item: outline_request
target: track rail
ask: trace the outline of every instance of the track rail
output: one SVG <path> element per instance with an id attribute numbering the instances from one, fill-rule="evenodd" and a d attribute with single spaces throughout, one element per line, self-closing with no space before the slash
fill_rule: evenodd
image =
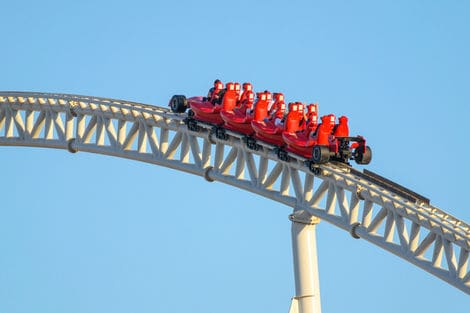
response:
<path id="1" fill-rule="evenodd" d="M 348 232 L 355 238 L 362 238 L 392 253 L 447 282 L 470 295 L 470 225 L 424 201 L 416 200 L 397 192 L 397 187 L 371 178 L 348 167 L 330 163 L 319 166 L 317 174 L 313 174 L 305 164 L 304 158 L 290 154 L 290 162 L 279 161 L 273 146 L 261 143 L 260 149 L 256 151 L 248 149 L 242 135 L 227 131 L 227 140 L 217 139 L 210 125 L 201 124 L 198 131 L 190 131 L 184 122 L 187 114 L 175 114 L 164 108 L 120 100 L 63 94 L 17 92 L 0 92 L 0 146 L 23 146 L 65 149 L 71 152 L 81 151 L 121 157 L 167 167 L 201 176 L 210 181 L 216 180 L 268 198 L 291 207 L 298 211 L 304 210 Z"/>

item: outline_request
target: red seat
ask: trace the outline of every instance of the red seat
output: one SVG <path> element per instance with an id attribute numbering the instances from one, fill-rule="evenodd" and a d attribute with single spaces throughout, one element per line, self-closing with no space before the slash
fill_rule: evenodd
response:
<path id="1" fill-rule="evenodd" d="M 316 140 L 318 145 L 323 145 L 328 146 L 330 141 L 330 136 L 332 136 L 332 132 L 335 125 L 335 115 L 331 114 L 320 117 L 322 122 L 318 127 L 315 134 Z"/>
<path id="2" fill-rule="evenodd" d="M 318 104 L 314 103 L 308 105 L 307 110 L 307 114 L 306 119 L 307 117 L 306 123 L 306 127 L 305 131 L 306 131 L 308 135 L 315 131 L 318 125 Z"/>
<path id="3" fill-rule="evenodd" d="M 245 114 L 253 109 L 255 98 L 254 92 L 250 90 L 246 91 L 245 90 L 242 96 L 243 96 L 243 100 L 240 101 L 239 106 L 239 110 Z"/>
<path id="4" fill-rule="evenodd" d="M 237 96 L 237 103 L 240 99 L 241 93 L 241 88 L 240 83 L 236 82 L 235 81 L 234 85 Z"/>
<path id="5" fill-rule="evenodd" d="M 251 83 L 246 82 L 242 84 L 243 90 L 239 98 L 239 106 L 241 106 L 245 100 L 246 100 L 250 93 L 254 95 L 252 85 Z"/>
<path id="6" fill-rule="evenodd" d="M 285 110 L 285 108 L 284 95 L 281 93 L 274 93 L 274 102 L 269 111 L 269 114 L 270 118 L 274 118 L 274 117 L 279 110 L 281 109 L 281 113 L 282 111 L 282 106 L 284 111 L 282 114 L 284 114 Z"/>
<path id="7" fill-rule="evenodd" d="M 223 97 L 222 102 L 222 109 L 226 111 L 231 111 L 235 108 L 237 104 L 238 96 L 235 89 L 235 84 L 231 82 L 230 82 L 226 84 L 226 90 Z"/>
<path id="8" fill-rule="evenodd" d="M 301 114 L 299 114 L 298 107 L 298 103 L 292 102 L 293 103 L 289 103 L 289 112 L 286 117 L 285 126 L 285 131 L 290 132 L 296 132 L 300 130 L 300 126 L 302 118 Z"/>
<path id="9" fill-rule="evenodd" d="M 261 92 L 257 94 L 258 99 L 255 105 L 254 112 L 254 116 L 253 120 L 258 121 L 263 121 L 268 115 L 268 106 L 267 95 L 265 92 Z"/>
<path id="10" fill-rule="evenodd" d="M 335 126 L 334 135 L 336 137 L 347 137 L 349 136 L 348 119 L 346 116 L 341 116 L 339 119 L 339 124 Z"/>

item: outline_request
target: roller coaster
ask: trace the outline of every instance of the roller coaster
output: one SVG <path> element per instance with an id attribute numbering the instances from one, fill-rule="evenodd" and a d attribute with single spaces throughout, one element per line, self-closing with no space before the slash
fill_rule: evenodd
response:
<path id="1" fill-rule="evenodd" d="M 321 117 L 321 123 L 318 123 L 318 104 L 312 103 L 307 106 L 302 102 L 289 102 L 289 112 L 287 112 L 283 94 L 278 92 L 273 95 L 270 91 L 258 92 L 256 102 L 252 84 L 247 82 L 243 83 L 243 92 L 239 83 L 228 82 L 225 87 L 221 81 L 217 79 L 206 97 L 198 96 L 187 98 L 183 95 L 175 95 L 170 99 L 169 106 L 174 113 L 185 113 L 189 108 L 188 117 L 185 121 L 189 129 L 197 131 L 201 123 L 213 125 L 213 131 L 219 139 L 226 139 L 225 132 L 229 130 L 245 135 L 245 140 L 249 149 L 259 149 L 258 140 L 274 145 L 280 160 L 289 161 L 288 151 L 310 159 L 306 162 L 311 169 L 315 170 L 317 164 L 333 161 L 349 164 L 349 160 L 353 160 L 358 164 L 369 164 L 372 158 L 372 151 L 363 136 L 350 136 L 347 116 L 340 116 L 338 125 L 334 114 L 325 115 Z M 307 107 L 307 114 L 305 114 L 305 107 Z"/>
<path id="2" fill-rule="evenodd" d="M 306 164 L 310 159 L 287 151 L 288 158 L 281 160 L 272 145 L 258 141 L 259 149 L 250 149 L 247 145 L 245 135 L 227 129 L 223 138 L 215 134 L 211 125 L 200 124 L 196 130 L 187 126 L 187 113 L 176 113 L 167 108 L 113 99 L 64 94 L 0 91 L 0 146 L 21 146 L 65 149 L 72 153 L 89 152 L 136 160 L 170 168 L 200 176 L 209 182 L 218 181 L 273 200 L 293 208 L 289 217 L 292 222 L 292 233 L 296 294 L 292 299 L 290 313 L 321 312 L 316 260 L 315 226 L 320 219 L 348 232 L 354 238 L 360 238 L 405 260 L 470 295 L 470 270 L 469 263 L 470 241 L 470 226 L 463 221 L 430 204 L 428 199 L 385 178 L 366 170 L 361 171 L 337 162 L 317 163 L 313 172 Z"/>

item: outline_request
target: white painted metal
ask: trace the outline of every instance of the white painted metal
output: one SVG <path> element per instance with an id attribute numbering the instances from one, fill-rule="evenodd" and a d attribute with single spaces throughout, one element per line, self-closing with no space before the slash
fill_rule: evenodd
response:
<path id="1" fill-rule="evenodd" d="M 252 151 L 247 148 L 241 135 L 229 132 L 227 141 L 218 139 L 212 134 L 210 126 L 202 126 L 199 132 L 189 131 L 184 122 L 186 114 L 174 114 L 163 108 L 118 100 L 70 95 L 16 92 L 0 92 L 0 145 L 43 147 L 66 149 L 72 152 L 82 151 L 117 156 L 168 167 L 204 177 L 209 181 L 216 180 L 263 196 L 279 202 L 298 210 L 304 210 L 317 217 L 376 245 L 427 271 L 470 295 L 469 253 L 470 249 L 470 225 L 433 206 L 423 203 L 413 203 L 363 178 L 355 176 L 347 168 L 329 164 L 321 165 L 321 173 L 315 176 L 306 168 L 303 158 L 292 155 L 291 162 L 279 161 L 271 145 L 263 144 L 259 151 Z"/>
<path id="2" fill-rule="evenodd" d="M 289 313 L 321 313 L 320 289 L 315 229 L 320 220 L 316 217 L 312 216 L 309 211 L 299 210 L 290 215 L 290 219 L 292 222 L 292 243 L 294 263 L 295 285 L 296 295 L 293 297 Z"/>

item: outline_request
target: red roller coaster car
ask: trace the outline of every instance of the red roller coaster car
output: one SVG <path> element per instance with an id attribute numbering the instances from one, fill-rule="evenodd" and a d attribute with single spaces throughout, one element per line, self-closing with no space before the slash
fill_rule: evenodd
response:
<path id="1" fill-rule="evenodd" d="M 252 122 L 252 126 L 255 132 L 255 138 L 272 144 L 278 146 L 284 146 L 284 141 L 282 137 L 282 133 L 284 130 L 284 123 L 283 121 L 285 116 L 286 110 L 284 99 L 284 95 L 281 93 L 275 93 L 274 98 L 275 100 L 271 108 L 268 113 L 268 116 L 262 119 L 254 120 Z"/>
<path id="2" fill-rule="evenodd" d="M 187 98 L 181 95 L 176 95 L 172 97 L 169 104 L 173 112 L 181 113 L 185 112 L 190 107 L 192 117 L 197 120 L 217 125 L 222 125 L 224 122 L 220 113 L 222 110 L 229 111 L 233 110 L 238 100 L 238 95 L 236 89 L 236 84 L 227 82 L 225 90 L 221 81 L 216 80 L 214 83 L 214 87 L 210 89 L 207 97 L 198 96 Z"/>
<path id="3" fill-rule="evenodd" d="M 184 113 L 189 107 L 188 118 L 188 126 L 193 130 L 198 130 L 197 123 L 202 122 L 211 124 L 224 133 L 225 128 L 246 135 L 247 146 L 251 149 L 257 149 L 256 139 L 277 146 L 277 151 L 285 151 L 278 155 L 281 160 L 288 161 L 286 151 L 307 158 L 310 167 L 331 161 L 337 161 L 349 164 L 348 160 L 353 160 L 359 164 L 369 164 L 372 157 L 372 151 L 362 136 L 349 136 L 348 117 L 341 116 L 336 124 L 336 117 L 332 114 L 322 116 L 320 125 L 318 121 L 318 104 L 308 104 L 306 115 L 304 111 L 304 104 L 297 102 L 289 103 L 289 110 L 287 114 L 283 93 L 274 93 L 274 103 L 270 103 L 273 95 L 267 91 L 257 93 L 257 100 L 254 104 L 254 94 L 251 84 L 245 82 L 241 93 L 239 83 L 227 83 L 225 89 L 220 81 L 216 80 L 206 97 L 199 96 L 186 99 L 183 95 L 176 95 L 171 98 L 169 105 L 172 111 L 176 113 Z M 227 138 L 225 135 L 219 138 Z"/>
<path id="4" fill-rule="evenodd" d="M 243 83 L 243 93 L 239 95 L 238 99 L 234 107 L 228 106 L 221 110 L 220 114 L 225 123 L 224 128 L 241 133 L 246 135 L 250 135 L 254 133 L 251 123 L 253 119 L 252 111 L 254 103 L 254 92 L 252 91 L 252 87 L 250 83 Z"/>

